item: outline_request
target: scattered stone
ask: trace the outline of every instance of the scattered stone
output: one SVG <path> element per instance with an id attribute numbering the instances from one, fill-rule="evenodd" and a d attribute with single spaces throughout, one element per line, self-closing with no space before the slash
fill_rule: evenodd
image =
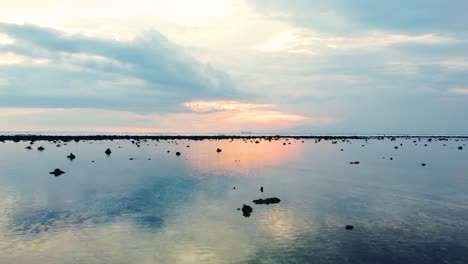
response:
<path id="1" fill-rule="evenodd" d="M 131 161 L 135 159 L 133 158 L 129 158 L 130 161 L 131 159 Z"/>
<path id="2" fill-rule="evenodd" d="M 27 146 L 26 149 L 31 150 L 33 148 L 31 146 Z"/>
<path id="3" fill-rule="evenodd" d="M 236 189 L 236 187 L 233 187 L 233 189 Z"/>
<path id="4" fill-rule="evenodd" d="M 253 203 L 258 204 L 265 204 L 267 205 L 272 204 L 276 204 L 280 202 L 281 200 L 279 198 L 273 197 L 274 198 L 258 199 L 253 201 Z"/>
<path id="5" fill-rule="evenodd" d="M 42 146 L 40 146 L 39 148 L 38 146 L 38 151 L 43 151 L 46 149 Z"/>
<path id="6" fill-rule="evenodd" d="M 423 167 L 427 165 L 424 163 L 422 163 L 421 166 L 423 166 Z"/>
<path id="7" fill-rule="evenodd" d="M 222 152 L 222 149 L 218 148 L 217 148 L 216 152 L 218 153 Z"/>
<path id="8" fill-rule="evenodd" d="M 105 153 L 108 157 L 112 152 L 109 148 L 105 151 Z"/>
<path id="9" fill-rule="evenodd" d="M 76 157 L 73 153 L 69 153 L 71 154 L 66 157 L 69 159 L 71 160 L 69 161 L 73 161 Z"/>
<path id="10" fill-rule="evenodd" d="M 263 192 L 264 188 L 263 189 L 263 185 L 260 189 L 261 192 Z"/>
<path id="11" fill-rule="evenodd" d="M 461 150 L 464 148 L 461 146 L 459 146 L 458 149 Z"/>
<path id="12" fill-rule="evenodd" d="M 176 156 L 180 156 L 182 154 L 180 152 L 176 152 Z"/>
<path id="13" fill-rule="evenodd" d="M 391 160 L 393 160 L 392 156 L 390 159 Z"/>
<path id="14" fill-rule="evenodd" d="M 343 151 L 343 149 L 340 150 Z"/>
<path id="15" fill-rule="evenodd" d="M 168 151 L 167 149 L 167 153 L 170 153 L 169 149 Z"/>
<path id="16" fill-rule="evenodd" d="M 355 162 L 350 162 L 350 164 L 355 164 L 356 165 L 361 163 L 358 161 L 353 161 Z"/>
<path id="17" fill-rule="evenodd" d="M 49 173 L 52 174 L 56 177 L 57 177 L 65 173 L 65 172 L 57 168 L 58 169 L 56 169 L 53 171 Z"/>
<path id="18" fill-rule="evenodd" d="M 253 211 L 252 207 L 248 205 L 246 205 L 244 204 L 242 208 L 243 216 L 246 217 L 250 217 L 250 216 Z"/>
<path id="19" fill-rule="evenodd" d="M 347 230 L 353 230 L 354 228 L 354 226 L 352 225 L 346 225 L 345 228 Z"/>

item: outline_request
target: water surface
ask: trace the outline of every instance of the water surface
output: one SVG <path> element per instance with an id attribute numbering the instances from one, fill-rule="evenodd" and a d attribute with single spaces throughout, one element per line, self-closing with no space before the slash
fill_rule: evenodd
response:
<path id="1" fill-rule="evenodd" d="M 468 148 L 457 149 L 466 144 L 465 140 L 433 141 L 400 138 L 395 140 L 353 140 L 343 142 L 285 139 L 269 141 L 261 140 L 256 145 L 255 140 L 152 141 L 141 142 L 139 147 L 126 140 L 57 143 L 42 141 L 35 142 L 31 151 L 25 149 L 29 142 L 0 142 L 0 263 L 468 263 Z M 254 205 L 253 199 L 278 197 L 282 202 L 272 205 Z M 244 204 L 252 206 L 254 212 L 246 219 L 238 209 Z M 58 167 L 67 173 L 56 178 L 48 173 Z M 77 158 L 71 162 L 66 157 L 72 151 Z M 103 153 L 108 147 L 113 151 L 109 157 Z M 354 225 L 354 231 L 345 230 L 345 225 Z M 39 146 L 45 146 L 43 153 L 36 150 Z"/>

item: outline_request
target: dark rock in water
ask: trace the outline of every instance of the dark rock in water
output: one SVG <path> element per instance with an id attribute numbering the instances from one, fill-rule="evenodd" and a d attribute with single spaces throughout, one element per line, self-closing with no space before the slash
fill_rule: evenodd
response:
<path id="1" fill-rule="evenodd" d="M 272 204 L 276 204 L 280 202 L 281 200 L 279 198 L 273 197 L 274 198 L 258 199 L 253 201 L 253 203 L 258 204 L 265 204 L 267 205 Z"/>
<path id="2" fill-rule="evenodd" d="M 112 152 L 109 148 L 105 151 L 105 154 L 109 156 Z"/>
<path id="3" fill-rule="evenodd" d="M 43 151 L 46 149 L 42 146 L 40 146 L 39 148 L 38 146 L 38 151 Z"/>
<path id="4" fill-rule="evenodd" d="M 57 168 L 58 169 L 56 169 L 52 172 L 49 173 L 52 174 L 56 177 L 57 177 L 65 173 L 65 172 Z"/>
<path id="5" fill-rule="evenodd" d="M 170 153 L 169 149 L 168 151 L 167 149 L 167 153 Z"/>
<path id="6" fill-rule="evenodd" d="M 92 164 L 93 163 L 96 161 L 92 160 Z"/>
<path id="7" fill-rule="evenodd" d="M 250 216 L 253 211 L 252 207 L 248 205 L 246 205 L 244 204 L 242 208 L 243 216 L 246 217 L 250 217 Z"/>
<path id="8" fill-rule="evenodd" d="M 461 146 L 459 146 L 458 149 L 461 150 L 464 148 Z"/>
<path id="9" fill-rule="evenodd" d="M 283 144 L 284 145 L 286 145 L 285 141 Z"/>
<path id="10" fill-rule="evenodd" d="M 390 159 L 391 160 L 393 160 L 392 156 Z"/>
<path id="11" fill-rule="evenodd" d="M 191 146 L 188 145 L 185 147 L 189 148 Z"/>
<path id="12" fill-rule="evenodd" d="M 72 161 L 77 157 L 73 154 L 73 153 L 69 153 L 71 154 L 66 157 Z"/>
<path id="13" fill-rule="evenodd" d="M 427 165 L 424 163 L 422 163 L 421 166 L 423 166 L 423 167 Z"/>
<path id="14" fill-rule="evenodd" d="M 240 211 L 240 208 L 237 208 L 238 211 Z"/>
<path id="15" fill-rule="evenodd" d="M 340 150 L 343 151 L 343 149 Z"/>
<path id="16" fill-rule="evenodd" d="M 218 148 L 217 148 L 216 152 L 218 153 L 222 152 L 222 149 Z"/>
<path id="17" fill-rule="evenodd" d="M 260 189 L 261 192 L 263 192 L 264 188 L 263 189 L 263 185 Z"/>
<path id="18" fill-rule="evenodd" d="M 356 165 L 361 163 L 358 161 L 353 161 L 355 162 L 350 162 L 350 164 L 356 164 Z"/>
<path id="19" fill-rule="evenodd" d="M 352 225 L 346 225 L 345 228 L 347 230 L 353 230 L 354 228 L 354 226 Z"/>
<path id="20" fill-rule="evenodd" d="M 131 161 L 135 159 L 133 158 L 129 158 L 130 161 L 131 159 Z"/>
<path id="21" fill-rule="evenodd" d="M 255 141 L 256 145 L 257 144 L 261 143 L 259 141 Z"/>
<path id="22" fill-rule="evenodd" d="M 180 152 L 176 152 L 176 156 L 180 156 L 182 154 Z"/>
<path id="23" fill-rule="evenodd" d="M 26 149 L 31 150 L 33 148 L 31 146 L 27 146 Z"/>
<path id="24" fill-rule="evenodd" d="M 151 160 L 151 158 L 148 158 L 148 160 Z"/>
<path id="25" fill-rule="evenodd" d="M 398 149 L 398 146 L 395 146 L 394 149 Z"/>
<path id="26" fill-rule="evenodd" d="M 61 145 L 59 144 L 57 144 L 56 147 L 61 147 Z"/>
<path id="27" fill-rule="evenodd" d="M 236 187 L 233 187 L 233 189 L 236 189 Z"/>

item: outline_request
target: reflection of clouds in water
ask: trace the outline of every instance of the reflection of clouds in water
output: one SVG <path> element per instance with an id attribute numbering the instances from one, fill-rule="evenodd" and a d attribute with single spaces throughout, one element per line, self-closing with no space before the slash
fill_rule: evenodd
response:
<path id="1" fill-rule="evenodd" d="M 261 211 L 257 209 L 257 215 L 256 220 L 260 229 L 265 232 L 272 239 L 282 245 L 287 246 L 304 233 L 312 234 L 316 231 L 316 227 L 313 221 L 313 217 L 297 211 L 280 206 L 273 206 L 269 208 L 261 210 Z"/>
<path id="2" fill-rule="evenodd" d="M 178 207 L 171 215 L 162 228 L 155 230 L 141 228 L 134 217 L 121 217 L 112 222 L 105 222 L 97 224 L 90 224 L 86 222 L 51 227 L 46 231 L 35 233 L 23 233 L 12 240 L 12 235 L 2 231 L 0 238 L 3 243 L 0 255 L 0 263 L 59 263 L 91 260 L 94 263 L 225 263 L 246 261 L 255 256 L 256 252 L 262 248 L 271 246 L 271 237 L 277 244 L 286 245 L 304 230 L 311 231 L 309 222 L 297 212 L 278 207 L 259 208 L 258 213 L 249 219 L 245 218 L 235 209 L 236 201 L 212 200 L 208 194 L 200 193 L 189 203 Z M 9 205 L 2 204 L 1 209 L 3 213 L 7 206 L 14 210 L 15 200 L 6 198 L 14 202 Z M 80 214 L 85 212 L 75 211 L 73 218 L 81 218 Z M 9 228 L 2 223 L 1 230 Z M 11 222 L 10 218 L 4 222 Z M 8 215 L 14 215 L 13 211 Z"/>
<path id="3" fill-rule="evenodd" d="M 168 222 L 164 228 L 156 232 L 151 232 L 137 227 L 136 223 L 122 217 L 119 221 L 91 226 L 82 225 L 66 226 L 35 234 L 24 234 L 12 240 L 5 232 L 0 233 L 0 238 L 3 243 L 0 258 L 0 263 L 59 263 L 90 260 L 94 263 L 218 263 L 242 260 L 255 253 L 255 245 L 250 238 L 252 232 L 248 232 L 253 228 L 252 223 L 244 222 L 251 228 L 239 228 L 239 222 L 244 220 L 238 215 L 233 218 L 220 217 L 233 212 L 228 208 L 219 202 L 211 202 L 202 198 L 192 205 L 180 207 L 176 218 Z M 1 229 L 5 231 L 6 227 L 2 224 Z M 1 210 L 4 211 L 4 203 Z"/>

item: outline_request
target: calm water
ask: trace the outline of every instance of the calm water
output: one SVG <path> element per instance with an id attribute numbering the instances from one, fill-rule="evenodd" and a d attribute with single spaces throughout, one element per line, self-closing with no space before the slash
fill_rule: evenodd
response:
<path id="1" fill-rule="evenodd" d="M 129 141 L 73 142 L 57 147 L 51 142 L 36 142 L 31 150 L 24 149 L 29 143 L 0 142 L 0 263 L 468 263 L 468 147 L 458 150 L 466 141 L 421 141 L 414 145 L 413 140 L 398 139 L 392 142 L 388 140 L 355 140 L 333 144 L 328 141 L 300 140 L 278 141 L 254 143 L 241 140 L 195 141 L 180 140 L 175 142 L 155 141 L 142 142 L 140 149 Z M 277 197 L 282 201 L 274 205 L 254 205 L 253 199 Z M 253 207 L 253 214 L 248 219 L 238 210 L 244 203 Z M 58 167 L 67 173 L 56 178 L 48 173 Z M 77 158 L 71 162 L 66 157 L 72 151 Z M 103 152 L 109 147 L 113 152 L 108 158 Z M 348 231 L 343 227 L 354 224 L 354 230 Z M 42 153 L 36 150 L 41 144 L 46 148 Z M 180 151 L 182 156 L 176 157 L 175 151 Z M 351 165 L 354 160 L 361 164 Z"/>

